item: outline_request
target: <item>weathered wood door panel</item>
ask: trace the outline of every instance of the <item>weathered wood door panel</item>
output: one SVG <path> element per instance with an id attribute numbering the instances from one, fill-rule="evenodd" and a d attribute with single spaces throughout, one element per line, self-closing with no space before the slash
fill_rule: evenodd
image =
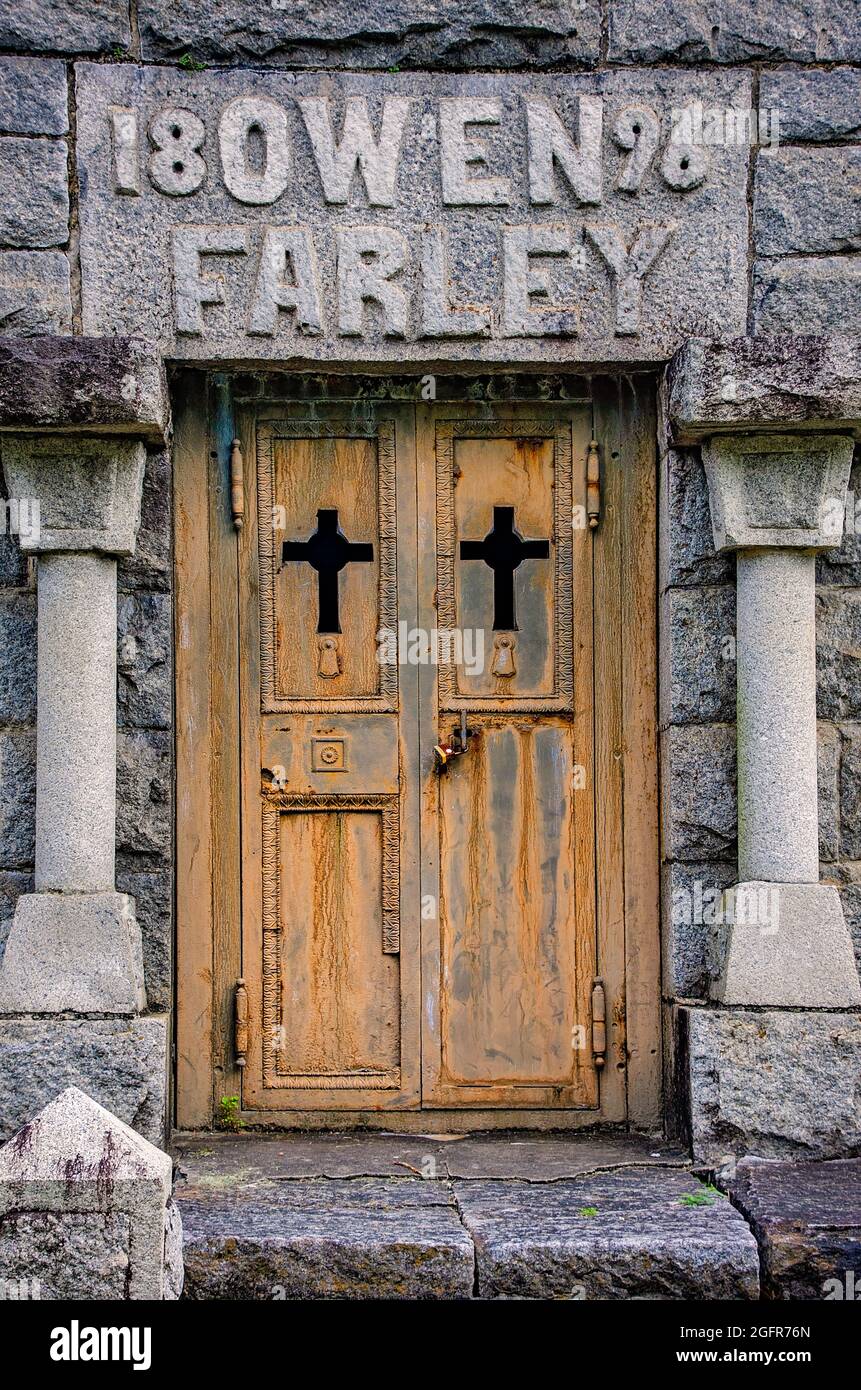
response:
<path id="1" fill-rule="evenodd" d="M 337 1124 L 339 1115 L 395 1127 L 657 1120 L 660 1089 L 654 596 L 655 540 L 654 416 L 648 393 L 634 383 L 595 382 L 582 401 L 416 405 L 381 400 L 233 402 L 225 378 L 216 388 L 208 439 L 200 406 L 177 413 L 179 1113 L 182 1124 L 205 1125 L 224 1095 L 238 1094 L 249 1122 Z M 586 524 L 586 463 L 593 431 L 601 454 L 601 510 L 597 530 Z M 236 533 L 231 517 L 230 441 L 236 434 L 244 461 L 245 525 Z M 240 976 L 247 1001 L 247 1037 L 234 1029 L 234 997 Z M 593 1014 L 604 989 L 606 1045 Z M 197 541 L 209 530 L 206 564 Z"/>
<path id="2" fill-rule="evenodd" d="M 573 457 L 584 461 L 591 431 L 588 409 L 543 413 L 524 407 L 503 413 L 426 411 L 419 433 L 420 516 L 435 520 L 435 583 L 424 566 L 419 594 L 435 595 L 437 608 L 425 607 L 427 625 L 456 634 L 460 660 L 423 668 L 423 892 L 439 909 L 425 924 L 423 971 L 423 1097 L 426 1105 L 512 1108 L 589 1107 L 598 1105 L 597 1075 L 591 1046 L 590 1003 L 596 967 L 591 661 L 592 631 L 591 538 L 585 526 L 573 527 L 574 505 L 585 503 L 582 462 L 574 480 Z M 465 723 L 468 749 L 437 772 L 427 754 L 432 741 L 456 746 Z"/>
<path id="3" fill-rule="evenodd" d="M 243 660 L 243 969 L 250 1002 L 249 1051 L 242 1084 L 243 1106 L 267 1111 L 398 1107 L 419 1102 L 418 939 L 412 906 L 417 895 L 416 703 L 414 674 L 377 660 L 377 632 L 413 618 L 415 603 L 415 490 L 412 413 L 369 410 L 358 417 L 321 411 L 308 418 L 256 419 L 256 537 L 245 537 L 240 572 L 240 625 Z"/>

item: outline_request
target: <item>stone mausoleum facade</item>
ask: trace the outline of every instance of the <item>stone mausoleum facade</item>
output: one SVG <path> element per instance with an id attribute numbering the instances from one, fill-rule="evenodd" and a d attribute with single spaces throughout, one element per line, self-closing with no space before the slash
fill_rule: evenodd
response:
<path id="1" fill-rule="evenodd" d="M 0 1152 L 0 1213 L 10 1211 L 0 1248 L 18 1273 L 64 1221 L 81 1222 L 94 1262 L 124 1240 L 130 1274 L 120 1290 L 93 1275 L 92 1296 L 176 1297 L 181 1262 L 167 1151 L 173 1134 L 237 1122 L 278 1129 L 591 1128 L 664 1135 L 718 1176 L 749 1156 L 780 1161 L 850 1159 L 861 1146 L 861 594 L 861 16 L 853 0 L 563 0 L 287 5 L 275 0 L 0 0 L 0 442 L 6 518 L 0 557 L 0 1140 L 28 1135 Z M 438 631 L 481 632 L 477 661 L 374 660 L 378 632 Z M 56 1164 L 83 1154 L 94 1172 L 109 1135 L 118 1197 L 84 1181 L 72 1217 Z"/>

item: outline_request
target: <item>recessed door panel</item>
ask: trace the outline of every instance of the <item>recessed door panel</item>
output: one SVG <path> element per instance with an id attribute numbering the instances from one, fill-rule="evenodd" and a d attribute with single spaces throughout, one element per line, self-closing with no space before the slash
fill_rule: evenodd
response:
<path id="1" fill-rule="evenodd" d="M 442 708 L 503 709 L 525 701 L 530 710 L 570 708 L 572 688 L 571 648 L 572 486 L 571 427 L 567 419 L 516 418 L 468 422 L 438 421 L 434 431 L 437 514 L 437 594 L 439 626 L 458 635 L 457 662 L 440 664 L 440 704 Z"/>
<path id="2" fill-rule="evenodd" d="M 300 1089 L 324 1084 L 338 1090 L 370 1086 L 397 1087 L 400 1081 L 400 1041 L 399 934 L 397 892 L 398 822 L 396 799 L 363 809 L 347 809 L 336 800 L 303 798 L 294 804 L 286 797 L 278 807 L 263 811 L 273 840 L 276 882 L 266 886 L 275 898 L 270 945 L 264 937 L 265 964 L 278 982 L 278 993 L 269 1000 L 278 1016 L 264 1032 L 264 1069 L 268 1086 Z"/>
<path id="3" fill-rule="evenodd" d="M 495 722 L 485 718 L 473 734 L 468 757 L 441 782 L 439 841 L 441 877 L 440 911 L 442 1000 L 441 1005 L 442 1077 L 447 1086 L 576 1087 L 585 1057 L 576 1031 L 587 1007 L 591 952 L 578 944 L 578 898 L 589 891 L 588 883 L 578 883 L 576 848 L 572 832 L 575 764 L 574 733 L 565 723 Z"/>

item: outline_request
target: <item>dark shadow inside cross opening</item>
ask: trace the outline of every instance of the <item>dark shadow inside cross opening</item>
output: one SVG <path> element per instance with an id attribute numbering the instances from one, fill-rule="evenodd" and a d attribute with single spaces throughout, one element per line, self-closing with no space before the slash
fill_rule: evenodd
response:
<path id="1" fill-rule="evenodd" d="M 350 543 L 338 526 L 338 509 L 318 509 L 317 514 L 317 528 L 307 541 L 284 541 L 282 548 L 282 562 L 307 562 L 318 574 L 318 617 L 317 632 L 321 634 L 336 634 L 341 632 L 339 616 L 339 572 L 353 561 L 373 561 L 373 543 Z"/>
<path id="2" fill-rule="evenodd" d="M 494 571 L 494 631 L 516 631 L 514 572 L 525 559 L 548 559 L 550 554 L 549 541 L 524 540 L 514 527 L 514 506 L 493 506 L 493 529 L 480 541 L 461 540 L 460 545 L 461 560 L 482 560 Z"/>

